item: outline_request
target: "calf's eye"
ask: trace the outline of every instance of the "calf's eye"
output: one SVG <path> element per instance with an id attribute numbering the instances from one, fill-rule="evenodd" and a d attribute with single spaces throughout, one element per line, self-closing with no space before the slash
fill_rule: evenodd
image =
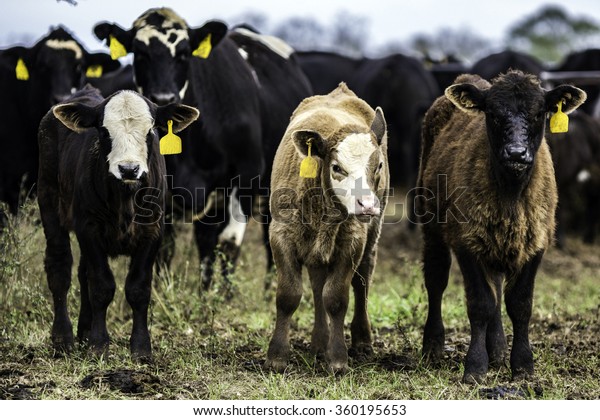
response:
<path id="1" fill-rule="evenodd" d="M 339 165 L 335 164 L 333 165 L 332 166 L 332 171 L 336 173 L 340 173 L 339 174 L 343 173 L 343 171 L 342 169 Z"/>

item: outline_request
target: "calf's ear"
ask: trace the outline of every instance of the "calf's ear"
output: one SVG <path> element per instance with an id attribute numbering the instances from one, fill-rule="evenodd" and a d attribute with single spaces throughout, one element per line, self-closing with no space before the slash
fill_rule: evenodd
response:
<path id="1" fill-rule="evenodd" d="M 463 111 L 466 112 L 472 113 L 480 111 L 485 111 L 485 91 L 481 90 L 474 85 L 469 83 L 453 84 L 447 88 L 446 87 L 445 94 L 446 98 L 450 100 L 454 105 Z"/>
<path id="2" fill-rule="evenodd" d="M 371 126 L 371 130 L 375 135 L 377 142 L 380 146 L 383 144 L 387 144 L 387 131 L 386 122 L 384 116 L 383 111 L 381 107 L 377 107 L 375 111 L 375 117 L 373 121 Z"/>
<path id="3" fill-rule="evenodd" d="M 292 139 L 297 150 L 303 156 L 308 156 L 309 152 L 309 144 L 310 146 L 310 156 L 316 156 L 323 158 L 325 154 L 325 144 L 323 139 L 318 132 L 311 130 L 297 130 L 292 133 Z"/>
<path id="4" fill-rule="evenodd" d="M 176 133 L 183 130 L 199 117 L 199 112 L 196 108 L 181 104 L 172 103 L 167 105 L 156 107 L 155 125 L 161 129 L 167 131 L 169 119 L 173 121 L 173 132 Z"/>
<path id="5" fill-rule="evenodd" d="M 561 101 L 563 103 L 561 111 L 567 114 L 577 109 L 580 105 L 584 103 L 587 97 L 585 91 L 570 85 L 561 85 L 545 93 L 546 112 L 557 112 L 557 104 Z"/>
<path id="6" fill-rule="evenodd" d="M 97 112 L 96 108 L 91 107 L 78 103 L 66 103 L 54 106 L 52 109 L 54 116 L 68 128 L 73 131 L 80 133 L 87 129 L 95 126 L 97 121 Z"/>

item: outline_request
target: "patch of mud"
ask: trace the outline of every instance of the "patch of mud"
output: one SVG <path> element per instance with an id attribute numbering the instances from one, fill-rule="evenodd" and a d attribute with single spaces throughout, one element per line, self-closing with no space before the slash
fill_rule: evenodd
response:
<path id="1" fill-rule="evenodd" d="M 539 398 L 543 397 L 543 388 L 539 385 L 532 385 L 534 386 L 524 385 L 519 387 L 498 385 L 492 388 L 480 388 L 479 393 L 480 397 L 484 399 L 500 400 L 501 399 L 505 400 L 516 399 L 526 399 Z"/>
<path id="2" fill-rule="evenodd" d="M 107 385 L 113 390 L 119 391 L 128 394 L 141 394 L 156 391 L 157 385 L 160 385 L 160 378 L 145 372 L 130 370 L 115 370 L 106 372 L 96 372 L 89 375 L 80 381 L 80 386 L 86 389 L 97 388 Z"/>

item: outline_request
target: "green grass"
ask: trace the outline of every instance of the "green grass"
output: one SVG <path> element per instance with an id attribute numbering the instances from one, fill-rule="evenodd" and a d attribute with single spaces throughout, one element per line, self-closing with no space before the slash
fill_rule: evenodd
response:
<path id="1" fill-rule="evenodd" d="M 260 226 L 251 222 L 234 279 L 235 297 L 230 301 L 224 300 L 220 278 L 209 293 L 200 294 L 198 260 L 190 226 L 180 226 L 176 254 L 170 271 L 155 278 L 150 314 L 150 327 L 155 361 L 151 366 L 132 362 L 128 348 L 131 320 L 130 310 L 124 296 L 123 283 L 127 267 L 126 257 L 111 262 L 119 286 L 107 317 L 111 339 L 110 355 L 104 359 L 91 358 L 84 349 L 76 349 L 70 356 L 55 358 L 50 346 L 51 302 L 43 268 L 44 238 L 35 204 L 29 202 L 19 217 L 10 219 L 11 225 L 1 238 L 0 275 L 0 398 L 75 399 L 485 399 L 487 388 L 494 397 L 553 399 L 600 399 L 600 362 L 598 353 L 600 332 L 600 246 L 586 246 L 576 239 L 569 239 L 567 251 L 549 250 L 537 278 L 531 334 L 536 362 L 536 377 L 527 382 L 511 383 L 509 368 L 489 372 L 485 384 L 470 386 L 460 383 L 463 359 L 468 346 L 469 333 L 461 276 L 454 264 L 442 311 L 447 329 L 446 356 L 439 368 L 427 367 L 420 362 L 420 348 L 427 304 L 419 261 L 420 233 L 408 231 L 404 224 L 386 225 L 380 242 L 379 259 L 370 296 L 369 311 L 373 325 L 375 356 L 364 363 L 351 359 L 348 374 L 339 378 L 328 374 L 321 361 L 315 361 L 309 350 L 314 305 L 308 284 L 292 327 L 292 360 L 284 375 L 261 370 L 275 318 L 273 291 L 264 293 L 265 253 L 262 248 Z M 72 320 L 76 323 L 79 287 L 74 268 L 69 307 Z M 78 249 L 73 237 L 72 245 L 76 262 Z M 511 336 L 510 322 L 505 318 L 506 333 Z"/>

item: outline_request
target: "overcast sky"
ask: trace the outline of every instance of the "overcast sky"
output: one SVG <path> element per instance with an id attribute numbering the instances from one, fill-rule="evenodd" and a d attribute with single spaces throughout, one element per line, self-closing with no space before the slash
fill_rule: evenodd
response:
<path id="1" fill-rule="evenodd" d="M 571 0 L 560 2 L 556 1 L 524 0 L 461 1 L 457 0 L 378 0 L 374 1 L 340 0 L 295 0 L 291 2 L 282 0 L 215 0 L 170 0 L 158 1 L 136 0 L 77 0 L 78 6 L 73 6 L 64 1 L 50 0 L 2 0 L 2 12 L 0 16 L 0 47 L 23 38 L 20 34 L 27 34 L 32 41 L 41 38 L 51 25 L 64 24 L 90 51 L 106 49 L 92 34 L 92 25 L 103 20 L 115 21 L 127 29 L 140 14 L 151 7 L 170 6 L 192 26 L 197 26 L 209 19 L 221 19 L 230 24 L 239 24 L 239 16 L 251 11 L 259 12 L 267 16 L 271 27 L 291 16 L 313 17 L 323 24 L 330 23 L 337 13 L 344 10 L 353 14 L 364 16 L 368 19 L 369 46 L 374 49 L 389 42 L 407 41 L 415 33 L 435 33 L 440 27 L 457 28 L 467 27 L 474 33 L 491 40 L 500 41 L 510 25 L 549 3 L 561 5 L 569 14 L 579 17 L 589 17 L 600 23 L 600 6 L 597 0 Z"/>

